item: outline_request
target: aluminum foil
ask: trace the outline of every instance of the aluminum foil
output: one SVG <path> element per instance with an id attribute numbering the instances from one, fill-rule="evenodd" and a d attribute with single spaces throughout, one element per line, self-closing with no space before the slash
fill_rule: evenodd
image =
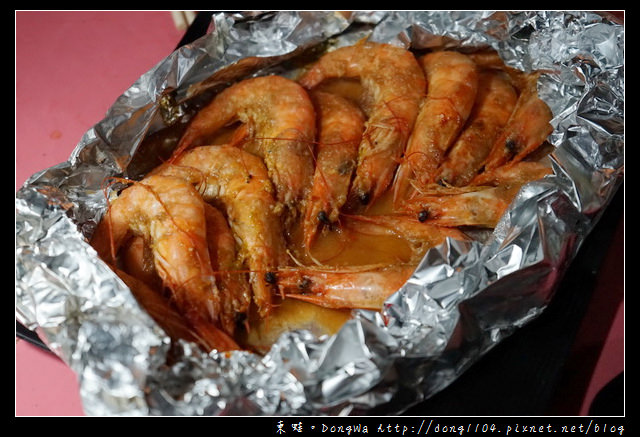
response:
<path id="1" fill-rule="evenodd" d="M 37 331 L 51 349 L 77 373 L 85 412 L 89 415 L 326 415 L 349 414 L 396 414 L 445 388 L 498 342 L 540 314 L 547 306 L 562 275 L 624 178 L 624 27 L 605 15 L 586 12 L 359 11 L 347 18 L 334 12 L 286 12 L 215 13 L 206 36 L 177 50 L 143 76 L 117 100 L 105 117 L 85 134 L 67 161 L 32 176 L 16 194 L 16 317 L 22 324 Z M 154 165 L 148 154 L 160 155 L 176 145 L 170 134 L 143 151 L 143 139 L 162 130 L 183 126 L 198 101 L 233 80 L 270 72 L 293 74 L 305 56 L 335 46 L 350 44 L 363 37 L 413 48 L 457 47 L 468 51 L 489 47 L 496 49 L 508 65 L 527 71 L 537 69 L 546 71 L 539 81 L 539 93 L 553 111 L 553 132 L 547 140 L 556 147 L 551 156 L 554 174 L 523 187 L 491 235 L 482 241 L 464 242 L 451 240 L 428 251 L 412 278 L 386 302 L 381 312 L 354 311 L 353 317 L 335 336 L 318 338 L 304 330 L 282 335 L 266 355 L 243 352 L 206 354 L 186 341 L 172 346 L 162 331 L 137 304 L 127 288 L 86 243 L 107 205 L 101 183 L 108 176 L 140 177 Z"/>

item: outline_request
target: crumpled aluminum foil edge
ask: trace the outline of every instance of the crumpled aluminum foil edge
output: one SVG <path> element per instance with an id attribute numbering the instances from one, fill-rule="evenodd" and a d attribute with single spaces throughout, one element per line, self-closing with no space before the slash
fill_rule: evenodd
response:
<path id="1" fill-rule="evenodd" d="M 341 14 L 313 12 L 271 12 L 214 16 L 207 36 L 176 51 L 144 75 L 116 101 L 105 118 L 84 135 L 69 160 L 33 176 L 16 194 L 16 319 L 39 332 L 48 345 L 78 374 L 85 413 L 92 415 L 265 415 L 366 414 L 374 408 L 385 414 L 395 414 L 445 388 L 487 351 L 545 309 L 562 274 L 622 181 L 624 165 L 624 28 L 601 15 L 584 12 L 507 12 L 422 11 L 400 12 L 357 12 L 347 20 Z M 172 123 L 171 110 L 182 116 L 181 103 L 233 79 L 276 69 L 308 48 L 320 44 L 349 44 L 364 36 L 377 41 L 421 48 L 456 46 L 467 49 L 489 46 L 497 49 L 507 64 L 524 70 L 541 69 L 548 72 L 539 81 L 539 93 L 553 110 L 553 176 L 525 185 L 486 243 L 450 241 L 429 251 L 411 279 L 386 302 L 382 312 L 354 311 L 354 317 L 332 338 L 316 338 L 307 331 L 285 333 L 264 357 L 251 353 L 205 354 L 185 341 L 172 347 L 164 334 L 138 306 L 128 290 L 86 243 L 106 204 L 101 181 L 114 174 L 128 175 L 129 164 L 144 136 Z M 176 364 L 165 364 L 170 355 Z"/>

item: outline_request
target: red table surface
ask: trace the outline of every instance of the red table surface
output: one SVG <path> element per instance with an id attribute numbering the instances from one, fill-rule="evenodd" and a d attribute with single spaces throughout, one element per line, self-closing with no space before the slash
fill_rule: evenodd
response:
<path id="1" fill-rule="evenodd" d="M 66 160 L 84 133 L 103 117 L 109 107 L 133 82 L 171 52 L 183 36 L 183 31 L 176 29 L 170 11 L 15 11 L 16 131 L 16 190 L 33 174 Z M 56 416 L 83 415 L 76 376 L 60 359 L 21 340 L 17 340 L 15 351 L 15 416 Z M 579 415 L 585 415 L 593 397 L 603 386 L 624 369 L 624 306 L 622 301 L 610 311 L 615 316 L 606 320 L 610 327 L 604 335 L 589 328 L 591 318 L 601 314 L 603 302 L 597 302 L 598 307 L 590 308 L 576 343 L 574 357 L 589 355 L 596 365 L 586 390 L 580 392 L 580 398 L 567 400 L 580 404 Z M 600 273 L 601 282 L 594 293 L 595 297 L 604 294 L 608 286 L 623 287 L 624 256 L 621 263 L 619 253 L 624 251 L 624 231 L 622 222 Z"/>

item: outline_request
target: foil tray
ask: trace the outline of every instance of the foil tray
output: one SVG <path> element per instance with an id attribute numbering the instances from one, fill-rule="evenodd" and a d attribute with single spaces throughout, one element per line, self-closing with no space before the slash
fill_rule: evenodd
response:
<path id="1" fill-rule="evenodd" d="M 334 12 L 284 11 L 213 14 L 206 35 L 178 49 L 137 81 L 83 137 L 68 161 L 33 175 L 16 194 L 16 314 L 18 322 L 34 332 L 78 374 L 84 408 L 88 415 L 318 415 L 397 414 L 443 391 L 496 346 L 540 317 L 547 309 L 572 262 L 623 182 L 624 164 L 624 27 L 609 16 L 587 12 L 421 11 L 359 11 L 347 17 Z M 139 308 L 129 291 L 86 243 L 106 206 L 100 183 L 108 176 L 138 177 L 147 170 L 136 158 L 141 141 L 148 135 L 179 121 L 188 102 L 242 77 L 268 73 L 292 74 L 292 61 L 309 50 L 352 43 L 362 37 L 412 48 L 455 47 L 464 50 L 493 47 L 509 65 L 527 71 L 534 69 L 546 71 L 539 81 L 539 94 L 553 110 L 553 131 L 548 140 L 556 147 L 551 156 L 554 174 L 524 186 L 486 242 L 449 241 L 429 251 L 409 282 L 387 300 L 382 312 L 354 311 L 353 317 L 336 336 L 317 338 L 305 330 L 284 334 L 264 357 L 248 352 L 206 354 L 185 341 L 173 348 L 161 329 Z M 166 364 L 170 352 L 174 365 Z"/>

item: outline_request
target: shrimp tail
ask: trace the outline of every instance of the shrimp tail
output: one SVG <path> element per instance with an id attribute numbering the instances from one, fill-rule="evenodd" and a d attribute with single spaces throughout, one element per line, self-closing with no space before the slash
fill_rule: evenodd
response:
<path id="1" fill-rule="evenodd" d="M 209 351 L 214 350 L 221 352 L 240 350 L 241 348 L 233 338 L 215 325 L 200 320 L 196 320 L 192 323 L 193 333 L 201 344 Z"/>

